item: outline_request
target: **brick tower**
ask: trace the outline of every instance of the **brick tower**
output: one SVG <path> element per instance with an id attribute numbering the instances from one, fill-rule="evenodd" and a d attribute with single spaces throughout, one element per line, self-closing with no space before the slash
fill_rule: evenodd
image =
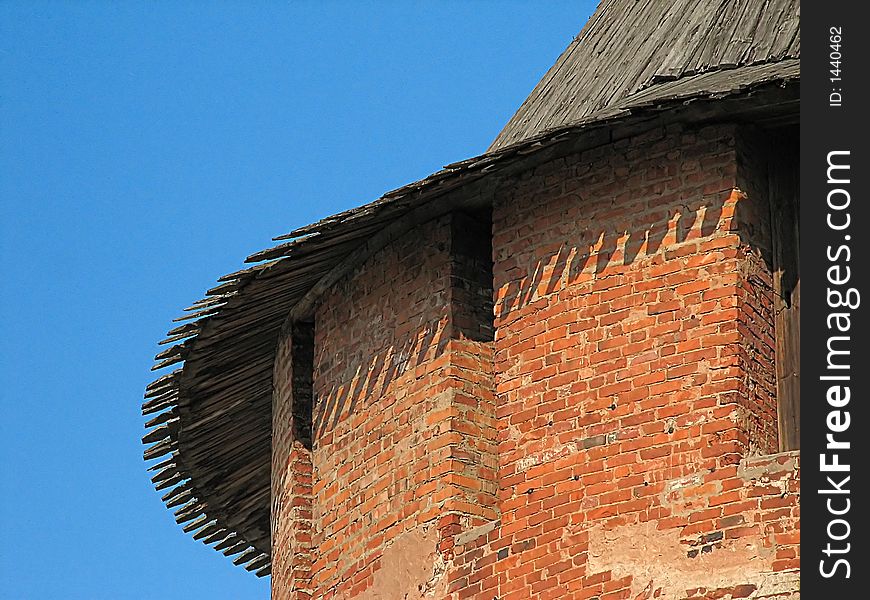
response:
<path id="1" fill-rule="evenodd" d="M 799 307 L 797 130 L 800 74 L 799 3 L 606 0 L 483 155 L 458 163 L 365 205 L 290 233 L 280 245 L 250 257 L 253 267 L 227 276 L 199 303 L 193 319 L 169 332 L 176 344 L 158 356 L 158 368 L 185 363 L 148 387 L 144 409 L 151 417 L 146 459 L 158 459 L 153 480 L 185 529 L 260 575 L 271 574 L 273 599 L 597 600 L 799 598 Z"/>

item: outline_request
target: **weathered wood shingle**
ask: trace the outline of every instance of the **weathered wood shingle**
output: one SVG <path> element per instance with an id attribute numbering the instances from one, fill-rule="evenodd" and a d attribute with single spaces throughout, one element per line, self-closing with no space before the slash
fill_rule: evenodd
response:
<path id="1" fill-rule="evenodd" d="M 621 105 L 632 95 L 667 81 L 677 80 L 708 72 L 800 58 L 799 20 L 799 0 L 604 0 L 596 13 L 537 85 L 492 144 L 489 150 L 496 150 L 553 129 L 570 125 L 603 110 Z"/>

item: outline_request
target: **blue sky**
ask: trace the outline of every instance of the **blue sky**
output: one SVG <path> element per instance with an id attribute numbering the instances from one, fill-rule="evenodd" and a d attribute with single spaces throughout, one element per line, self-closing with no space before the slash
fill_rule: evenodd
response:
<path id="1" fill-rule="evenodd" d="M 0 422 L 0 597 L 7 599 L 259 599 L 268 598 L 268 579 L 259 580 L 180 531 L 148 481 L 139 440 L 144 432 L 139 406 L 159 340 L 174 318 L 225 273 L 238 269 L 245 255 L 270 245 L 270 238 L 327 215 L 366 202 L 452 162 L 481 153 L 593 11 L 594 2 L 349 3 L 227 2 L 6 2 L 0 3 L 0 317 L 0 390 L 3 413 Z"/>

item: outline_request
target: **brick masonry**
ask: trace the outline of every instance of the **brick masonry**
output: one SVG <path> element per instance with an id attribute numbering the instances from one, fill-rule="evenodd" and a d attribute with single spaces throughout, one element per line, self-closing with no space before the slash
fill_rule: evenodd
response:
<path id="1" fill-rule="evenodd" d="M 491 215 L 457 213 L 426 223 L 377 252 L 323 296 L 315 316 L 313 341 L 292 330 L 281 343 L 276 363 L 273 438 L 273 598 L 436 598 L 492 600 L 595 599 L 600 600 L 798 598 L 799 462 L 797 453 L 776 454 L 777 438 L 767 170 L 763 134 L 726 124 L 693 129 L 672 126 L 546 163 L 504 185 L 495 195 Z M 306 392 L 292 366 L 306 344 L 311 348 L 313 411 L 310 444 L 296 425 Z"/>
<path id="2" fill-rule="evenodd" d="M 277 599 L 307 600 L 312 597 L 311 580 L 312 546 L 311 542 L 312 478 L 311 447 L 311 409 L 313 329 L 310 325 L 298 324 L 284 336 L 277 349 L 273 381 L 272 489 L 271 530 L 273 550 L 272 588 L 281 592 L 272 595 Z"/>

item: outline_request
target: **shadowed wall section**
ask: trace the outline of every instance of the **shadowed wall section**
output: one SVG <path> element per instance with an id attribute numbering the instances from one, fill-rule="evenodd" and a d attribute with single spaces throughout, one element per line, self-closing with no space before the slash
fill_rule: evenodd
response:
<path id="1" fill-rule="evenodd" d="M 271 524 L 272 546 L 272 586 L 274 599 L 305 600 L 311 597 L 310 581 L 311 577 L 312 551 L 311 541 L 312 479 L 311 449 L 312 443 L 312 425 L 311 421 L 313 394 L 312 383 L 314 332 L 312 324 L 298 323 L 292 325 L 283 335 L 277 349 L 273 381 L 272 488 Z"/>
<path id="2" fill-rule="evenodd" d="M 373 255 L 324 295 L 316 312 L 313 363 L 311 543 L 316 548 L 309 582 L 273 584 L 273 598 L 399 598 L 406 594 L 443 596 L 452 575 L 454 536 L 497 517 L 494 401 L 492 375 L 492 276 L 489 215 L 455 213 L 420 226 Z M 273 551 L 273 577 L 304 558 L 276 547 Z M 298 383 L 291 366 L 291 378 L 284 371 L 288 357 L 282 352 L 275 376 Z M 276 496 L 293 489 L 299 479 L 276 480 Z M 276 407 L 280 428 L 291 429 L 286 407 Z M 293 504 L 283 503 L 277 510 L 294 511 Z M 284 398 L 296 399 L 295 390 Z"/>
<path id="3" fill-rule="evenodd" d="M 505 181 L 489 210 L 454 212 L 417 226 L 371 255 L 320 298 L 313 325 L 297 323 L 281 343 L 276 364 L 275 448 L 290 458 L 274 466 L 273 573 L 276 599 L 425 598 L 475 600 L 794 598 L 798 591 L 800 466 L 797 452 L 778 454 L 775 291 L 770 190 L 778 189 L 770 164 L 771 133 L 732 124 L 696 126 L 671 125 L 548 162 Z"/>

